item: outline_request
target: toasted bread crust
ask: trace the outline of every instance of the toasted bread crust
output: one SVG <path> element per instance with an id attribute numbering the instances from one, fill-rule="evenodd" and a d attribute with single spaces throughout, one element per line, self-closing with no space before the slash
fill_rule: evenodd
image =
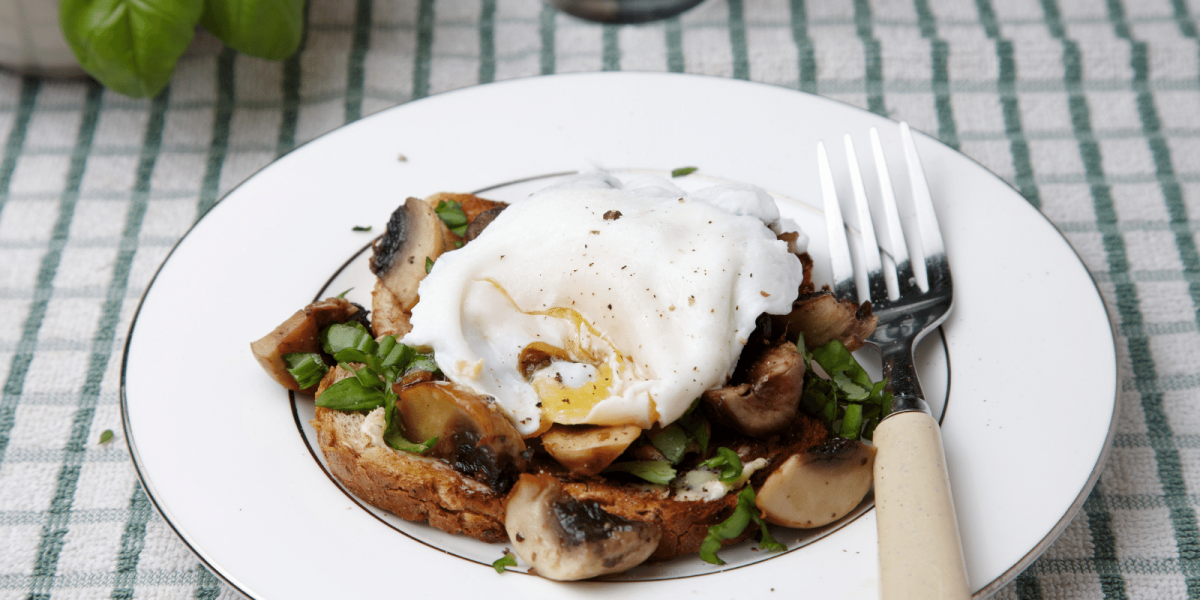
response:
<path id="1" fill-rule="evenodd" d="M 459 473 L 440 461 L 412 455 L 371 444 L 369 437 L 360 430 L 364 415 L 318 407 L 312 424 L 317 431 L 319 443 L 332 472 L 350 492 L 368 503 L 391 512 L 406 520 L 424 522 L 449 533 L 469 536 L 484 542 L 497 543 L 509 541 L 505 526 L 505 497 L 494 493 L 484 485 Z M 579 500 L 594 500 L 610 513 L 630 520 L 655 523 L 662 532 L 661 541 L 649 561 L 663 561 L 697 552 L 710 527 L 726 519 L 737 505 L 736 494 L 729 494 L 714 501 L 677 501 L 663 491 L 656 491 L 643 486 L 597 477 L 579 479 L 560 474 L 564 491 Z M 730 545 L 745 540 L 756 532 L 752 525 L 738 538 L 726 541 Z M 815 430 L 808 437 L 824 437 Z"/>
<path id="2" fill-rule="evenodd" d="M 364 419 L 363 415 L 316 407 L 316 416 L 311 423 L 317 431 L 319 443 L 332 472 L 349 491 L 370 504 L 394 513 L 405 520 L 427 523 L 449 533 L 465 535 L 485 542 L 494 543 L 506 541 L 503 498 L 492 493 L 486 486 L 465 477 L 438 461 L 414 456 L 371 444 L 368 436 L 359 430 Z"/>

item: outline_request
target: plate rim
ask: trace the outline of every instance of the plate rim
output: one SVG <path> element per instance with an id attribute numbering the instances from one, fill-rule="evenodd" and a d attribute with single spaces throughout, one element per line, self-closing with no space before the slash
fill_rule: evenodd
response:
<path id="1" fill-rule="evenodd" d="M 347 127 L 419 103 L 423 105 L 452 95 L 474 92 L 479 89 L 526 84 L 533 81 L 588 78 L 641 79 L 678 78 L 706 80 L 719 85 L 760 87 L 775 92 L 788 92 L 835 104 L 860 114 L 897 123 L 894 119 L 831 97 L 769 83 L 701 74 L 627 71 L 585 72 L 526 76 L 447 90 L 387 108 L 334 128 L 300 144 L 257 169 L 231 188 L 194 220 L 159 263 L 141 294 L 130 322 L 122 349 L 118 388 L 120 413 L 126 446 L 139 483 L 151 504 L 180 541 L 196 556 L 209 572 L 243 595 L 252 598 L 261 598 L 243 582 L 220 566 L 188 535 L 180 530 L 167 507 L 162 504 L 144 470 L 143 461 L 135 443 L 129 417 L 126 386 L 129 354 L 139 318 L 147 298 L 162 271 L 189 235 L 219 207 L 227 205 L 226 199 L 263 172 L 286 157 Z M 1012 581 L 1042 555 L 1061 535 L 1074 519 L 1097 483 L 1112 450 L 1122 403 L 1120 388 L 1123 370 L 1117 349 L 1117 331 L 1109 306 L 1094 275 L 1088 268 L 1079 252 L 1060 228 L 1037 207 L 1025 205 L 1045 221 L 1072 252 L 1075 260 L 1083 269 L 1104 312 L 1113 358 L 1114 394 L 1111 414 L 1105 438 L 1088 477 L 1074 500 L 1042 539 L 1013 565 L 973 594 L 972 599 L 987 598 Z M 916 134 L 973 163 L 1021 199 L 1026 199 L 1012 184 L 972 157 L 921 131 Z"/>

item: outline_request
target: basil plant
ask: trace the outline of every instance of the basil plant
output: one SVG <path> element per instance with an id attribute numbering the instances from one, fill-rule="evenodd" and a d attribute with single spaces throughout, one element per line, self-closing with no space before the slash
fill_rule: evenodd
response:
<path id="1" fill-rule="evenodd" d="M 153 97 L 166 86 L 180 57 L 192 41 L 196 26 L 201 25 L 231 48 L 245 54 L 270 60 L 281 60 L 296 52 L 302 38 L 304 22 L 304 0 L 60 0 L 60 25 L 65 38 L 84 70 L 110 89 L 132 97 Z"/>

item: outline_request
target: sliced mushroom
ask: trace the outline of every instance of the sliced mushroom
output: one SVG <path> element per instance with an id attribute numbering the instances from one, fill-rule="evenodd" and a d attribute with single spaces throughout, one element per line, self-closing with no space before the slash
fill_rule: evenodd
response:
<path id="1" fill-rule="evenodd" d="M 438 441 L 428 452 L 429 456 L 446 460 L 460 472 L 481 481 L 498 493 L 506 492 L 526 463 L 526 447 L 520 435 L 497 406 L 463 387 L 444 381 L 431 381 L 401 387 L 396 407 L 405 436 L 411 441 L 419 443 L 436 437 Z"/>
<path id="2" fill-rule="evenodd" d="M 471 221 L 464 233 L 464 242 L 469 242 L 474 240 L 503 210 L 505 206 L 501 206 L 481 213 Z"/>
<path id="3" fill-rule="evenodd" d="M 789 342 L 784 342 L 767 349 L 755 359 L 748 371 L 748 382 L 707 391 L 702 396 L 708 407 L 719 416 L 721 421 L 748 435 L 760 437 L 782 430 L 795 419 L 803 386 L 805 368 L 803 360 L 796 346 Z"/>
<path id="4" fill-rule="evenodd" d="M 645 561 L 655 550 L 661 537 L 660 529 L 653 523 L 633 521 L 608 513 L 596 501 L 575 499 L 564 492 L 558 480 L 544 473 L 535 475 L 523 473 L 507 499 L 505 524 L 516 553 L 530 565 L 538 575 L 555 580 L 579 580 L 627 570 Z"/>
<path id="5" fill-rule="evenodd" d="M 435 260 L 445 251 L 445 237 L 449 232 L 430 204 L 417 198 L 408 198 L 405 203 L 394 211 L 388 223 L 386 232 L 373 244 L 373 253 L 370 263 L 371 270 L 394 296 L 401 312 L 410 312 L 418 299 L 417 288 L 426 275 L 426 260 Z"/>
<path id="6" fill-rule="evenodd" d="M 873 465 L 876 449 L 858 441 L 844 438 L 832 438 L 824 443 L 793 455 L 768 476 L 756 495 L 756 503 L 767 521 L 788 527 L 811 528 L 828 524 L 847 514 L 859 504 L 871 486 Z"/>
<path id="7" fill-rule="evenodd" d="M 859 349 L 862 345 L 864 340 L 874 332 L 878 319 L 872 312 L 870 302 L 865 302 L 860 305 L 848 300 L 839 300 L 826 289 L 802 296 L 794 302 L 792 312 L 784 318 L 789 331 L 803 333 L 807 347 L 814 348 L 820 346 L 834 339 L 838 339 L 850 352 Z"/>
<path id="8" fill-rule="evenodd" d="M 294 352 L 321 352 L 320 331 L 330 324 L 355 320 L 355 316 L 362 312 L 365 317 L 365 310 L 360 306 L 342 298 L 329 298 L 308 305 L 294 314 L 270 333 L 251 344 L 251 350 L 261 366 L 272 378 L 285 387 L 294 391 L 303 391 L 288 371 L 283 356 Z M 315 389 L 315 384 L 306 390 Z"/>
<path id="9" fill-rule="evenodd" d="M 593 475 L 599 473 L 624 452 L 641 434 L 641 428 L 635 425 L 613 426 L 577 426 L 555 425 L 541 436 L 542 445 L 554 459 L 576 475 Z"/>

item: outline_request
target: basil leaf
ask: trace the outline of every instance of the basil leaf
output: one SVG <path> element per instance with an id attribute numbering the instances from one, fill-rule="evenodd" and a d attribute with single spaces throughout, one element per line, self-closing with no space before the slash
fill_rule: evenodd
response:
<path id="1" fill-rule="evenodd" d="M 306 389 L 320 382 L 321 378 L 327 373 L 328 367 L 319 353 L 290 353 L 282 356 L 288 370 L 301 389 Z"/>
<path id="2" fill-rule="evenodd" d="M 461 207 L 461 203 L 453 201 L 448 202 L 443 200 L 438 202 L 435 212 L 452 232 L 460 236 L 464 235 L 468 224 L 468 220 Z"/>
<path id="3" fill-rule="evenodd" d="M 700 558 L 711 564 L 722 565 L 727 564 L 716 555 L 724 540 L 733 539 L 741 535 L 752 520 L 759 527 L 762 539 L 759 545 L 762 549 L 770 551 L 779 551 L 786 550 L 786 546 L 780 543 L 771 536 L 756 506 L 756 496 L 752 486 L 745 486 L 737 496 L 738 502 L 733 514 L 722 523 L 709 527 L 707 537 L 702 543 L 700 550 Z"/>
<path id="4" fill-rule="evenodd" d="M 338 410 L 351 411 L 369 410 L 385 405 L 385 394 L 382 390 L 364 386 L 358 377 L 349 377 L 335 383 L 327 388 L 323 393 L 316 398 L 316 406 Z"/>
<path id="5" fill-rule="evenodd" d="M 436 436 L 419 444 L 414 443 L 410 441 L 401 434 L 397 432 L 392 433 L 384 436 L 385 442 L 392 448 L 397 450 L 415 454 L 422 454 L 437 444 L 438 440 Z"/>
<path id="6" fill-rule="evenodd" d="M 393 336 L 385 336 L 376 354 L 382 358 L 381 366 L 386 369 L 394 367 L 401 371 L 403 371 L 415 357 L 416 353 L 414 349 L 406 345 L 395 342 Z M 392 340 L 392 344 L 388 345 L 386 351 L 384 346 L 389 340 Z"/>
<path id="7" fill-rule="evenodd" d="M 717 450 L 717 455 L 700 463 L 700 465 L 718 470 L 720 474 L 719 480 L 723 483 L 730 483 L 736 481 L 741 477 L 743 470 L 743 466 L 739 456 L 732 450 L 726 447 L 719 447 Z"/>
<path id="8" fill-rule="evenodd" d="M 751 521 L 750 508 L 754 503 L 754 492 L 750 486 L 746 486 L 738 495 L 738 503 L 733 513 L 724 521 L 708 528 L 708 534 L 702 544 L 699 552 L 702 560 L 711 564 L 720 565 L 727 564 L 715 554 L 721 547 L 724 540 L 733 539 L 742 534 L 745 528 Z M 744 500 L 748 491 L 750 499 L 748 503 Z"/>
<path id="9" fill-rule="evenodd" d="M 352 369 L 348 364 L 338 363 L 341 368 L 354 374 L 356 379 L 366 388 L 376 389 L 384 392 L 388 386 L 380 377 L 376 372 L 369 367 L 364 367 L 357 370 Z"/>
<path id="10" fill-rule="evenodd" d="M 701 400 L 697 398 L 681 418 L 676 421 L 688 434 L 696 443 L 701 454 L 707 453 L 708 445 L 711 435 L 711 426 L 704 414 L 702 410 L 698 410 Z"/>
<path id="11" fill-rule="evenodd" d="M 492 565 L 496 572 L 501 574 L 505 572 L 507 567 L 517 567 L 517 562 L 514 554 L 506 550 L 503 557 L 493 562 Z"/>
<path id="12" fill-rule="evenodd" d="M 863 408 L 861 404 L 848 404 L 842 417 L 842 421 L 839 434 L 842 437 L 853 440 L 857 440 L 862 427 L 863 418 Z"/>
<path id="13" fill-rule="evenodd" d="M 201 24 L 211 33 L 220 39 L 228 46 L 244 54 L 271 60 L 281 60 L 290 56 L 297 50 L 302 39 L 304 23 L 304 0 L 204 0 L 204 13 L 200 18 Z"/>
<path id="14" fill-rule="evenodd" d="M 804 389 L 802 393 L 801 404 L 806 412 L 821 417 L 834 435 L 851 439 L 871 438 L 880 418 L 889 413 L 894 395 L 886 391 L 887 379 L 873 383 L 870 377 L 853 356 L 838 340 L 833 341 L 804 354 L 806 363 L 816 361 L 831 379 L 827 380 L 806 373 Z M 799 338 L 798 347 L 802 347 L 803 338 Z"/>
<path id="15" fill-rule="evenodd" d="M 670 483 L 676 476 L 676 471 L 668 461 L 630 461 L 610 464 L 603 472 L 626 472 L 652 483 L 666 485 Z"/>
<path id="16" fill-rule="evenodd" d="M 322 333 L 321 338 L 322 346 L 325 352 L 336 357 L 342 350 L 353 349 L 366 354 L 373 354 L 378 346 L 371 335 L 362 324 L 356 321 L 351 321 L 346 323 L 329 325 Z M 353 360 L 350 362 L 365 362 L 365 360 Z"/>
<path id="17" fill-rule="evenodd" d="M 179 58 L 191 43 L 197 23 L 204 8 L 204 0 L 62 0 L 59 5 L 59 23 L 64 37 L 83 69 L 108 88 L 131 97 L 152 97 L 157 95 L 169 82 Z"/>
<path id="18" fill-rule="evenodd" d="M 437 375 L 442 373 L 437 365 L 433 353 L 428 354 L 416 354 L 408 364 L 405 373 L 419 370 L 431 372 Z"/>
<path id="19" fill-rule="evenodd" d="M 651 438 L 651 442 L 667 459 L 672 464 L 677 464 L 684 457 L 690 443 L 690 439 L 687 433 L 677 424 L 671 424 Z"/>

